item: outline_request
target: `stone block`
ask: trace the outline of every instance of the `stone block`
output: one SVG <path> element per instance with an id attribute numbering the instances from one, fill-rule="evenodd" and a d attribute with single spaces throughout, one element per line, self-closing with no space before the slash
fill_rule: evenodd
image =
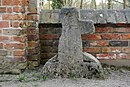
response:
<path id="1" fill-rule="evenodd" d="M 110 41 L 109 44 L 111 46 L 128 46 L 128 41 Z"/>

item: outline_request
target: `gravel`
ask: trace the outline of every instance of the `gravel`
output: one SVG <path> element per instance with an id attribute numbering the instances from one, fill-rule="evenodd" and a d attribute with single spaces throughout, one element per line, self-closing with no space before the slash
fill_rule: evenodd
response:
<path id="1" fill-rule="evenodd" d="M 42 79 L 40 78 L 38 73 L 36 72 L 26 73 L 24 74 L 25 76 L 22 82 L 18 81 L 20 80 L 20 77 L 15 75 L 1 75 L 0 80 L 0 87 L 130 87 L 130 71 L 126 70 L 116 70 L 118 71 L 113 70 L 109 70 L 109 75 L 107 72 L 106 79 L 104 80 L 91 79 L 79 78 L 74 78 L 64 79 L 66 78 L 56 79 L 48 80 Z M 44 80 L 46 81 L 43 81 Z"/>

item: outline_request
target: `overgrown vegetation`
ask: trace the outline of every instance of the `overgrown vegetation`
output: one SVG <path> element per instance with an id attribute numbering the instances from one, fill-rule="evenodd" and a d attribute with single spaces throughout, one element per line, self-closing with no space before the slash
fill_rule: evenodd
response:
<path id="1" fill-rule="evenodd" d="M 50 8 L 55 9 L 61 9 L 63 6 L 74 7 L 82 9 L 125 9 L 130 8 L 130 0 L 99 0 L 101 1 L 97 0 L 48 0 L 48 3 L 44 4 L 44 7 L 42 7 L 46 9 L 47 8 L 52 9 Z"/>
<path id="2" fill-rule="evenodd" d="M 52 0 L 52 4 L 51 5 L 53 9 L 61 9 L 63 6 L 63 1 L 61 0 Z"/>

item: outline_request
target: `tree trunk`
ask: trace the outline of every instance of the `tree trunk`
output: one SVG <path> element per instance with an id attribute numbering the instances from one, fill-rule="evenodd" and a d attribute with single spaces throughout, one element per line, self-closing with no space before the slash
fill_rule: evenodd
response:
<path id="1" fill-rule="evenodd" d="M 80 5 L 80 9 L 82 9 L 83 5 L 83 0 L 81 0 Z"/>

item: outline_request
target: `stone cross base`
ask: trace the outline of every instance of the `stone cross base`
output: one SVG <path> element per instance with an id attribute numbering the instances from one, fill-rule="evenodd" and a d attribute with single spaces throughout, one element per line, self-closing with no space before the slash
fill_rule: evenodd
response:
<path id="1" fill-rule="evenodd" d="M 62 33 L 59 41 L 58 52 L 57 56 L 55 56 L 48 61 L 45 65 L 42 70 L 42 73 L 43 75 L 48 77 L 49 78 L 54 78 L 61 77 L 65 78 L 74 77 L 80 78 L 81 77 L 91 78 L 94 77 L 103 78 L 102 68 L 99 61 L 93 56 L 91 54 L 85 53 L 82 52 L 82 44 L 81 33 L 89 33 L 94 31 L 94 25 L 91 21 L 87 21 L 79 20 L 79 12 L 74 8 L 62 8 L 61 11 L 60 15 L 62 23 Z"/>

